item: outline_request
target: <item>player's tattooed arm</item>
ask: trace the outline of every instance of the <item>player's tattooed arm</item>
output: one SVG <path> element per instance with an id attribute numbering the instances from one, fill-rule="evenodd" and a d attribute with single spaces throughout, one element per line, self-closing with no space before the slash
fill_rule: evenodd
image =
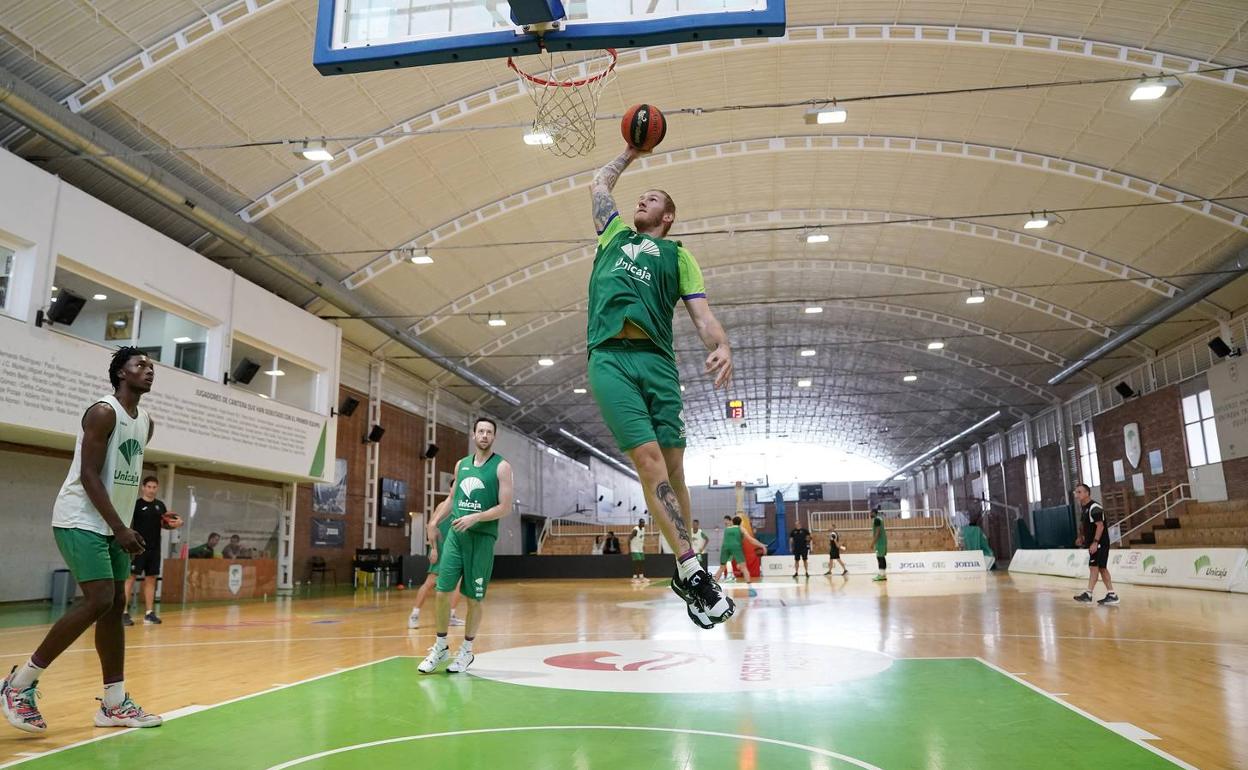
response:
<path id="1" fill-rule="evenodd" d="M 683 553 L 692 549 L 692 542 L 674 490 L 668 481 L 661 481 L 656 488 L 656 495 L 661 502 L 665 514 L 676 530 L 679 543 L 673 544 L 678 553 Z"/>
<path id="2" fill-rule="evenodd" d="M 611 192 L 621 174 L 638 154 L 630 147 L 596 173 L 590 184 L 595 228 L 597 232 L 602 232 L 611 217 L 619 210 Z"/>

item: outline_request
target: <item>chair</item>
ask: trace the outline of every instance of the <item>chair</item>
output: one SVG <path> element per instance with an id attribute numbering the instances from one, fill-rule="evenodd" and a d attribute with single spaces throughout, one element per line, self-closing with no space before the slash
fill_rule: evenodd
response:
<path id="1" fill-rule="evenodd" d="M 313 556 L 309 558 L 309 564 L 308 583 L 311 584 L 311 577 L 316 574 L 321 574 L 321 584 L 323 587 L 324 581 L 325 573 L 330 573 L 333 582 L 333 586 L 336 587 L 336 568 L 327 565 L 324 558 L 320 556 Z"/>

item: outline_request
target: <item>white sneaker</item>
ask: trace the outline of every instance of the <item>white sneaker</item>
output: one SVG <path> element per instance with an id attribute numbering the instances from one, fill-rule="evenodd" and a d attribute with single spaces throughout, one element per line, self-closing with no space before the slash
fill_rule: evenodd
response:
<path id="1" fill-rule="evenodd" d="M 466 625 L 466 620 L 460 618 L 452 613 L 449 620 L 449 625 L 453 627 L 458 627 Z"/>
<path id="2" fill-rule="evenodd" d="M 157 727 L 163 724 L 163 719 L 159 715 L 149 714 L 131 700 L 128 692 L 122 703 L 114 707 L 106 707 L 101 700 L 101 707 L 94 715 L 94 723 L 96 727 L 120 727 L 143 728 Z"/>
<path id="3" fill-rule="evenodd" d="M 419 621 L 420 610 L 414 608 L 409 616 L 407 624 L 407 629 L 417 629 Z"/>
<path id="4" fill-rule="evenodd" d="M 460 673 L 466 671 L 475 659 L 474 653 L 462 647 L 461 647 L 452 663 L 446 669 L 448 673 Z"/>
<path id="5" fill-rule="evenodd" d="M 430 650 L 425 659 L 418 665 L 418 672 L 425 674 L 433 673 L 438 666 L 449 657 L 449 647 L 439 645 L 435 644 Z"/>

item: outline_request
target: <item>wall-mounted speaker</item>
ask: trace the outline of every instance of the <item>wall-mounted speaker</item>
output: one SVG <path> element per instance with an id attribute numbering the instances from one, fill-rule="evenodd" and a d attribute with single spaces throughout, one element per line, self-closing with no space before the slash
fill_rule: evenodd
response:
<path id="1" fill-rule="evenodd" d="M 376 443 L 380 441 L 386 430 L 381 425 L 373 425 L 369 433 L 365 438 L 365 443 Z"/>
<path id="2" fill-rule="evenodd" d="M 249 384 L 260 369 L 260 364 L 244 356 L 238 363 L 233 370 L 230 376 L 231 381 L 241 384 Z"/>
<path id="3" fill-rule="evenodd" d="M 86 299 L 67 290 L 61 290 L 53 301 L 45 317 L 51 323 L 66 325 L 72 325 L 78 315 L 85 305 Z"/>
<path id="4" fill-rule="evenodd" d="M 339 415 L 345 417 L 350 417 L 358 407 L 360 405 L 360 401 L 350 396 L 346 396 L 341 403 L 338 412 Z"/>
<path id="5" fill-rule="evenodd" d="M 1211 350 L 1219 359 L 1231 356 L 1239 356 L 1241 351 L 1237 348 L 1233 349 L 1220 337 L 1215 337 L 1208 342 L 1208 346 Z"/>
<path id="6" fill-rule="evenodd" d="M 1138 395 L 1126 382 L 1119 382 L 1114 388 L 1117 393 L 1125 400 Z"/>
<path id="7" fill-rule="evenodd" d="M 439 451 L 439 447 L 435 444 L 429 443 L 423 455 L 424 459 L 431 459 L 435 458 Z"/>

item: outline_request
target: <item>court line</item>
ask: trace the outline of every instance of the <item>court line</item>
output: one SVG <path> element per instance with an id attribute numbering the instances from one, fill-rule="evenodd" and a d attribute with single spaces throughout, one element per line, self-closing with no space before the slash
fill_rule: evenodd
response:
<path id="1" fill-rule="evenodd" d="M 659 732 L 698 735 L 745 740 L 803 750 L 810 753 L 837 759 L 867 770 L 883 770 L 876 766 L 858 759 L 817 747 L 765 737 L 690 729 L 642 726 L 590 725 L 551 725 L 547 726 L 524 726 L 497 728 L 487 728 L 406 736 L 362 743 L 312 754 L 272 766 L 267 770 L 281 770 L 326 757 L 361 749 L 397 743 L 445 737 L 455 737 L 495 733 L 584 730 L 619 730 L 643 732 Z"/>
<path id="2" fill-rule="evenodd" d="M 1199 770 L 1199 769 L 1148 743 L 1141 739 L 1136 735 L 1129 735 L 1117 730 L 1109 723 L 1065 701 L 1021 678 L 980 657 L 973 657 L 980 663 L 997 672 L 1090 720 L 1112 732 L 1185 770 Z"/>
<path id="3" fill-rule="evenodd" d="M 196 703 L 171 711 L 169 716 L 164 717 L 167 722 L 196 713 L 267 694 L 291 687 L 329 677 L 345 672 L 400 658 L 408 658 L 413 656 L 393 655 L 349 667 L 336 669 L 332 671 L 284 685 L 279 685 L 247 695 L 200 707 Z M 116 737 L 139 729 L 161 729 L 159 728 L 126 728 L 46 751 L 18 760 L 0 764 L 0 769 L 11 767 L 85 745 Z"/>

